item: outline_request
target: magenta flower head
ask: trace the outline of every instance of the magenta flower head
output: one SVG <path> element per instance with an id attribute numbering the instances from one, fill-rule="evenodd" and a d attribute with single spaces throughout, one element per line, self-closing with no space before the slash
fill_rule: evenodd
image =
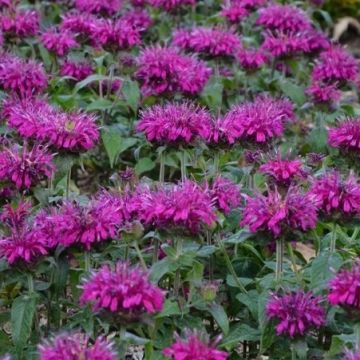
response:
<path id="1" fill-rule="evenodd" d="M 230 180 L 223 177 L 219 176 L 215 178 L 215 179 L 210 187 L 207 187 L 215 207 L 226 214 L 230 213 L 230 211 L 240 205 L 240 190 L 239 186 Z"/>
<path id="2" fill-rule="evenodd" d="M 67 54 L 71 49 L 78 47 L 78 44 L 73 33 L 69 31 L 56 29 L 57 28 L 53 28 L 44 33 L 43 32 L 41 39 L 42 43 L 46 49 L 54 53 L 58 56 L 63 56 Z"/>
<path id="3" fill-rule="evenodd" d="M 355 352 L 353 352 L 349 350 L 345 350 L 344 355 L 346 356 L 342 359 L 345 360 L 360 360 L 360 351 L 358 350 Z"/>
<path id="4" fill-rule="evenodd" d="M 43 68 L 43 66 L 31 60 L 25 60 L 11 56 L 6 56 L 2 58 L 0 56 L 0 86 L 6 91 L 8 91 L 21 97 L 30 97 L 44 91 L 47 86 L 47 76 Z"/>
<path id="5" fill-rule="evenodd" d="M 312 77 L 314 81 L 331 82 L 338 82 L 342 83 L 350 81 L 355 81 L 358 75 L 358 61 L 348 52 L 343 48 L 339 46 L 331 46 L 328 50 L 324 51 L 320 54 L 319 58 L 313 69 L 312 73 Z"/>
<path id="6" fill-rule="evenodd" d="M 242 67 L 248 70 L 254 70 L 258 69 L 264 65 L 265 65 L 268 60 L 268 57 L 262 49 L 246 48 L 242 46 L 240 46 L 235 53 L 235 57 Z"/>
<path id="7" fill-rule="evenodd" d="M 285 99 L 274 99 L 268 96 L 258 96 L 255 101 L 233 106 L 224 118 L 223 123 L 224 128 L 232 129 L 232 131 L 227 131 L 229 143 L 233 143 L 237 140 L 245 140 L 257 143 L 263 143 L 273 138 L 283 135 L 284 131 L 284 127 L 286 123 L 294 119 L 293 106 L 291 102 Z"/>
<path id="8" fill-rule="evenodd" d="M 236 50 L 240 45 L 240 40 L 238 36 L 231 31 L 215 27 L 213 28 L 200 27 L 190 30 L 176 30 L 173 36 L 173 44 L 183 49 L 199 53 L 203 53 L 212 56 L 232 56 Z"/>
<path id="9" fill-rule="evenodd" d="M 55 168 L 52 162 L 53 156 L 48 152 L 46 147 L 36 145 L 29 149 L 26 145 L 22 148 L 13 145 L 12 147 L 3 149 L 0 153 L 0 179 L 8 181 L 14 184 L 19 189 L 27 189 L 37 183 L 44 178 L 51 178 L 55 170 Z"/>
<path id="10" fill-rule="evenodd" d="M 99 19 L 93 15 L 86 13 L 69 12 L 64 14 L 62 21 L 60 25 L 60 31 L 64 30 L 77 34 L 77 39 L 80 38 L 79 40 L 89 40 L 96 28 L 99 24 Z"/>
<path id="11" fill-rule="evenodd" d="M 305 12 L 293 6 L 289 5 L 285 5 L 273 4 L 259 10 L 260 15 L 257 20 L 257 24 L 262 26 L 267 29 L 272 30 L 286 31 L 295 32 L 303 31 L 312 27 L 311 21 Z"/>
<path id="12" fill-rule="evenodd" d="M 75 5 L 77 9 L 81 12 L 100 14 L 112 15 L 119 11 L 122 5 L 122 1 L 120 0 L 75 0 Z"/>
<path id="13" fill-rule="evenodd" d="M 343 306 L 347 308 L 355 308 L 360 309 L 360 263 L 356 262 L 351 269 L 347 270 L 348 269 L 342 270 L 330 281 L 330 287 L 328 297 L 330 304 L 335 305 L 339 305 Z"/>
<path id="14" fill-rule="evenodd" d="M 20 38 L 33 36 L 37 34 L 39 30 L 40 26 L 39 16 L 38 12 L 31 10 L 19 10 L 10 15 L 0 15 L 0 29 L 7 35 Z"/>
<path id="15" fill-rule="evenodd" d="M 284 335 L 292 338 L 306 335 L 306 332 L 313 328 L 319 328 L 325 324 L 325 310 L 320 306 L 321 298 L 315 296 L 310 292 L 306 293 L 302 291 L 297 291 L 281 295 L 273 294 L 266 307 L 267 316 L 271 319 L 277 320 L 278 324 L 276 330 L 278 335 Z"/>
<path id="16" fill-rule="evenodd" d="M 318 82 L 313 82 L 306 90 L 306 94 L 311 97 L 314 103 L 325 104 L 330 104 L 336 102 L 340 99 L 341 95 L 341 93 L 336 84 L 329 84 Z"/>
<path id="17" fill-rule="evenodd" d="M 79 359 L 94 360 L 116 360 L 117 356 L 113 349 L 113 345 L 101 337 L 97 338 L 94 343 L 87 337 L 89 336 L 80 333 L 68 334 L 64 333 L 55 337 L 50 341 L 46 341 L 39 346 L 40 357 L 39 360 L 75 360 Z"/>
<path id="18" fill-rule="evenodd" d="M 329 145 L 335 148 L 339 148 L 341 150 L 358 153 L 360 150 L 360 118 L 351 118 L 346 120 L 339 123 L 336 127 L 332 128 L 328 132 L 328 141 Z"/>
<path id="19" fill-rule="evenodd" d="M 152 22 L 152 20 L 148 12 L 144 9 L 140 9 L 136 9 L 127 11 L 121 18 L 122 20 L 131 26 L 141 31 L 145 31 L 146 30 L 151 26 Z"/>
<path id="20" fill-rule="evenodd" d="M 157 46 L 155 47 L 145 48 L 140 54 L 137 59 L 138 68 L 136 76 L 142 84 L 142 91 L 146 96 L 151 95 L 159 95 L 168 92 L 178 92 L 190 94 L 196 94 L 202 91 L 202 90 L 209 79 L 212 72 L 210 68 L 207 67 L 205 63 L 200 61 L 193 57 L 182 55 L 174 48 L 169 48 Z"/>
<path id="21" fill-rule="evenodd" d="M 264 164 L 260 166 L 259 171 L 265 174 L 276 184 L 280 186 L 289 186 L 299 180 L 306 178 L 307 174 L 303 168 L 303 162 L 299 159 L 291 160 L 287 159 L 283 159 L 279 154 L 275 159 L 270 160 Z"/>
<path id="22" fill-rule="evenodd" d="M 103 266 L 97 271 L 92 273 L 89 279 L 84 281 L 82 294 L 80 300 L 82 304 L 92 303 L 94 311 L 106 310 L 126 317 L 129 319 L 135 319 L 145 313 L 153 314 L 162 310 L 164 302 L 164 292 L 151 283 L 148 278 L 148 273 L 137 267 L 130 267 L 128 263 L 124 262 L 118 262 L 113 270 L 107 265 Z"/>
<path id="23" fill-rule="evenodd" d="M 342 215 L 346 215 L 351 216 L 360 214 L 360 186 L 358 178 L 354 174 L 350 173 L 346 179 L 343 179 L 339 172 L 334 170 L 326 173 L 321 177 L 313 182 L 309 192 L 310 196 L 319 208 L 324 212 L 328 214 L 340 213 Z"/>
<path id="24" fill-rule="evenodd" d="M 244 18 L 248 16 L 250 11 L 265 4 L 268 0 L 225 0 L 222 6 L 221 16 L 225 17 L 231 22 L 235 23 Z"/>
<path id="25" fill-rule="evenodd" d="M 158 105 L 145 109 L 140 116 L 140 120 L 137 127 L 138 131 L 144 132 L 148 141 L 162 143 L 183 143 L 188 144 L 194 141 L 196 138 L 207 139 L 210 131 L 211 117 L 209 113 L 204 109 L 190 102 L 185 102 L 179 104 L 173 103 L 169 103 L 164 106 Z"/>
<path id="26" fill-rule="evenodd" d="M 198 331 L 186 331 L 184 339 L 182 339 L 179 335 L 175 334 L 175 343 L 169 347 L 163 350 L 163 355 L 174 360 L 192 360 L 196 359 L 207 360 L 225 360 L 228 358 L 228 354 L 223 351 L 217 350 L 216 346 L 220 340 L 220 338 L 216 339 L 212 342 L 210 342 L 208 336 L 203 334 Z"/>
<path id="27" fill-rule="evenodd" d="M 215 222 L 216 218 L 212 202 L 208 192 L 204 190 L 197 184 L 187 179 L 186 182 L 168 187 L 164 186 L 156 191 L 150 192 L 144 192 L 140 197 L 141 204 L 140 219 L 146 224 L 153 225 L 164 228 L 171 227 L 182 227 L 194 233 L 198 232 L 203 224 L 210 226 Z"/>
<path id="28" fill-rule="evenodd" d="M 0 220 L 5 224 L 12 229 L 16 230 L 17 229 L 21 229 L 25 223 L 30 213 L 31 206 L 31 202 L 21 200 L 18 204 L 6 204 L 2 209 L 0 216 Z"/>
<path id="29" fill-rule="evenodd" d="M 159 8 L 161 8 L 169 12 L 173 11 L 179 8 L 184 6 L 195 5 L 196 0 L 148 0 L 148 3 L 153 6 Z"/>
<path id="30" fill-rule="evenodd" d="M 89 76 L 93 73 L 93 69 L 90 63 L 86 62 L 80 62 L 67 60 L 61 65 L 60 72 L 61 76 L 69 76 L 73 78 L 77 81 L 81 81 Z"/>
<path id="31" fill-rule="evenodd" d="M 247 203 L 243 213 L 243 218 L 240 224 L 242 226 L 248 226 L 251 232 L 264 231 L 270 231 L 276 237 L 281 236 L 284 232 L 297 230 L 304 231 L 315 228 L 317 221 L 317 209 L 314 203 L 310 199 L 309 195 L 300 191 L 297 187 L 290 187 L 286 195 L 282 196 L 277 190 L 268 190 L 267 195 L 258 195 L 253 198 L 246 196 Z"/>

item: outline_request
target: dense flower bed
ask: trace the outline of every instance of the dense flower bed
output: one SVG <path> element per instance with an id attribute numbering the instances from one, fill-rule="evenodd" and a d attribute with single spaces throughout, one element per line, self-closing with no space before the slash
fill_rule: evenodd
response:
<path id="1" fill-rule="evenodd" d="M 76 0 L 40 1 L 0 0 L 0 342 L 0 359 L 81 360 L 135 359 L 134 349 L 146 360 L 305 359 L 360 359 L 360 179 L 360 114 L 357 98 L 360 77 L 358 60 L 344 47 L 330 40 L 326 26 L 329 18 L 320 1 L 278 3 L 266 0 Z"/>

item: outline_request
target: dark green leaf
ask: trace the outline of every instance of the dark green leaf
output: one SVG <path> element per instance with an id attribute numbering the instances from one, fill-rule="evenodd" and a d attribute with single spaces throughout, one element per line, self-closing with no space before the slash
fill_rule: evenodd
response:
<path id="1" fill-rule="evenodd" d="M 211 304 L 208 310 L 211 314 L 222 330 L 225 335 L 227 335 L 229 331 L 229 320 L 227 315 L 223 307 L 216 303 L 212 303 L 214 304 Z"/>

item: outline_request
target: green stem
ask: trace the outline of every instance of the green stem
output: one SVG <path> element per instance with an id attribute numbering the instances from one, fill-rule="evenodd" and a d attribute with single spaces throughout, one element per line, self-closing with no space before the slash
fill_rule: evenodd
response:
<path id="1" fill-rule="evenodd" d="M 360 348 L 360 323 L 358 322 L 354 324 L 354 329 L 356 345 L 356 349 L 359 350 Z"/>
<path id="2" fill-rule="evenodd" d="M 219 171 L 220 156 L 219 151 L 215 151 L 214 156 L 214 176 L 218 176 L 217 175 Z"/>
<path id="3" fill-rule="evenodd" d="M 296 360 L 297 359 L 295 347 L 293 346 L 291 346 L 291 358 L 292 360 Z"/>
<path id="4" fill-rule="evenodd" d="M 165 178 L 165 160 L 164 151 L 161 151 L 160 156 L 160 164 L 159 181 L 161 183 L 163 183 Z"/>
<path id="5" fill-rule="evenodd" d="M 159 245 L 159 240 L 158 238 L 154 238 L 154 244 L 153 255 L 152 264 L 156 263 L 158 259 Z"/>
<path id="6" fill-rule="evenodd" d="M 70 190 L 71 174 L 72 168 L 71 166 L 67 174 L 66 189 L 66 199 L 69 199 Z"/>
<path id="7" fill-rule="evenodd" d="M 336 236 L 336 232 L 337 224 L 332 224 L 331 243 L 330 241 L 330 252 L 333 253 L 336 251 L 336 240 L 337 240 Z"/>
<path id="8" fill-rule="evenodd" d="M 124 350 L 123 356 L 120 357 L 124 360 L 126 359 L 127 347 L 128 345 L 126 339 L 126 327 L 124 325 L 120 325 L 120 332 L 119 330 L 120 341 L 123 342 L 124 346 L 123 347 L 123 352 Z"/>
<path id="9" fill-rule="evenodd" d="M 294 253 L 292 246 L 292 245 L 289 241 L 287 245 L 288 247 L 288 252 L 290 256 L 291 261 L 293 269 L 294 272 L 298 282 L 301 287 L 302 284 L 302 280 L 301 275 L 298 270 Z"/>
<path id="10" fill-rule="evenodd" d="M 34 279 L 32 273 L 28 272 L 27 274 L 28 290 L 28 291 L 30 295 L 34 293 Z"/>
<path id="11" fill-rule="evenodd" d="M 179 267 L 176 271 L 174 281 L 174 295 L 176 299 L 177 299 L 179 295 L 179 291 L 181 283 L 181 273 Z M 176 250 L 176 257 L 178 258 L 182 253 L 183 246 L 183 242 L 181 238 L 179 238 L 177 239 Z"/>
<path id="12" fill-rule="evenodd" d="M 181 153 L 181 161 L 180 159 L 181 165 L 181 181 L 184 183 L 187 177 L 186 172 L 186 154 L 184 150 L 182 150 Z"/>
<path id="13" fill-rule="evenodd" d="M 145 271 L 146 269 L 147 271 L 147 266 L 145 261 L 143 257 L 140 249 L 137 242 L 136 241 L 133 243 L 134 249 L 135 247 L 136 252 L 141 264 Z"/>
<path id="14" fill-rule="evenodd" d="M 214 261 L 213 254 L 211 254 L 209 258 L 209 280 L 211 281 L 213 280 L 214 266 Z M 211 230 L 208 230 L 206 231 L 207 245 L 210 246 L 212 245 L 212 235 L 210 231 Z"/>
<path id="15" fill-rule="evenodd" d="M 84 254 L 84 268 L 85 272 L 90 272 L 91 270 L 91 255 L 90 251 L 85 251 Z"/>
<path id="16" fill-rule="evenodd" d="M 276 271 L 275 278 L 277 283 L 279 283 L 281 280 L 283 272 L 283 265 L 284 245 L 284 239 L 282 238 L 276 240 Z"/>

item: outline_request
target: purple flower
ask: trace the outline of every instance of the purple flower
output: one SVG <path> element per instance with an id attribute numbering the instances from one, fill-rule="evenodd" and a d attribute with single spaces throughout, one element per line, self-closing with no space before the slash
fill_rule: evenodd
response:
<path id="1" fill-rule="evenodd" d="M 235 54 L 235 57 L 238 61 L 242 67 L 248 70 L 254 70 L 259 68 L 263 66 L 268 60 L 268 58 L 262 49 L 258 49 L 250 48 L 250 49 L 240 46 L 237 50 Z"/>
<path id="2" fill-rule="evenodd" d="M 352 118 L 342 122 L 336 127 L 329 129 L 328 134 L 328 142 L 330 146 L 341 149 L 342 150 L 359 152 L 360 148 L 360 118 Z"/>
<path id="3" fill-rule="evenodd" d="M 123 14 L 121 18 L 121 20 L 140 31 L 144 31 L 148 29 L 151 25 L 152 24 L 152 20 L 149 14 L 146 10 L 142 9 L 133 9 L 135 10 L 130 10 Z"/>
<path id="4" fill-rule="evenodd" d="M 253 141 L 257 143 L 263 143 L 273 138 L 283 135 L 284 131 L 284 125 L 294 118 L 293 106 L 290 101 L 283 99 L 274 99 L 268 96 L 259 96 L 252 102 L 248 102 L 244 104 L 233 106 L 230 110 L 224 117 L 222 127 L 229 130 L 226 131 L 229 143 L 233 143 L 237 140 L 246 140 Z"/>
<path id="5" fill-rule="evenodd" d="M 185 338 L 183 339 L 176 334 L 175 337 L 176 342 L 169 347 L 163 350 L 163 355 L 174 360 L 192 360 L 196 359 L 207 360 L 225 360 L 229 357 L 227 353 L 216 349 L 217 344 L 220 339 L 216 339 L 210 343 L 209 338 L 205 336 L 197 331 L 187 331 L 185 334 Z"/>
<path id="6" fill-rule="evenodd" d="M 306 89 L 306 93 L 312 98 L 315 103 L 331 103 L 335 102 L 339 100 L 341 96 L 341 93 L 336 84 L 325 84 L 320 82 L 314 82 Z"/>
<path id="7" fill-rule="evenodd" d="M 213 203 L 214 203 L 215 207 L 226 214 L 230 213 L 230 211 L 240 205 L 240 191 L 239 186 L 230 180 L 226 178 L 218 176 L 211 185 L 208 189 L 210 195 Z"/>
<path id="8" fill-rule="evenodd" d="M 277 156 L 277 158 L 270 160 L 264 164 L 260 166 L 259 171 L 267 175 L 271 179 L 278 185 L 289 186 L 297 180 L 306 178 L 308 174 L 304 171 L 302 161 L 298 159 L 294 160 L 282 159 L 281 156 Z"/>
<path id="9" fill-rule="evenodd" d="M 70 12 L 65 14 L 60 25 L 60 30 L 68 31 L 78 35 L 77 38 L 81 38 L 87 40 L 91 37 L 99 23 L 99 19 L 92 15 L 85 13 Z"/>
<path id="10" fill-rule="evenodd" d="M 358 61 L 348 52 L 343 48 L 339 46 L 333 46 L 326 50 L 321 53 L 317 62 L 313 69 L 312 73 L 312 77 L 314 81 L 331 82 L 340 82 L 355 81 L 358 75 Z"/>
<path id="11" fill-rule="evenodd" d="M 91 342 L 88 336 L 80 333 L 75 333 L 73 334 L 62 334 L 57 336 L 50 341 L 46 341 L 39 345 L 40 360 L 75 360 L 79 359 L 94 360 L 116 360 L 117 356 L 113 349 L 113 345 L 107 342 L 101 337 L 97 338 L 94 343 Z"/>
<path id="12" fill-rule="evenodd" d="M 205 63 L 197 60 L 193 57 L 181 55 L 175 48 L 164 48 L 157 46 L 155 47 L 145 48 L 140 54 L 137 59 L 138 69 L 135 76 L 142 82 L 142 92 L 146 95 L 159 95 L 166 92 L 179 92 L 191 94 L 196 94 L 202 91 L 210 76 L 212 71 L 207 67 Z"/>
<path id="13" fill-rule="evenodd" d="M 104 310 L 125 315 L 138 316 L 144 313 L 153 314 L 162 310 L 164 302 L 164 296 L 163 292 L 149 281 L 148 277 L 148 273 L 137 267 L 130 267 L 128 263 L 122 262 L 118 262 L 113 270 L 107 265 L 102 266 L 98 271 L 92 273 L 89 279 L 87 279 L 83 285 L 83 289 L 80 300 L 82 304 L 91 303 L 94 311 Z"/>
<path id="14" fill-rule="evenodd" d="M 35 36 L 38 32 L 40 27 L 39 22 L 39 15 L 36 11 L 30 10 L 19 10 L 10 15 L 0 14 L 0 29 L 6 34 L 12 36 L 21 38 L 26 37 Z"/>
<path id="15" fill-rule="evenodd" d="M 247 201 L 246 206 L 243 212 L 243 218 L 240 224 L 242 226 L 248 226 L 251 232 L 264 231 L 270 231 L 274 236 L 279 237 L 287 230 L 295 230 L 306 231 L 315 227 L 317 222 L 317 209 L 314 203 L 310 199 L 309 195 L 301 192 L 298 188 L 293 187 L 288 190 L 287 194 L 283 196 L 276 190 L 268 190 L 267 195 L 258 195 L 253 198 L 246 196 Z"/>
<path id="16" fill-rule="evenodd" d="M 49 154 L 46 148 L 39 145 L 36 145 L 29 149 L 26 145 L 22 148 L 15 146 L 3 149 L 0 153 L 0 179 L 14 183 L 18 189 L 27 189 L 38 182 L 43 178 L 49 178 L 53 175 L 55 168 L 52 162 L 53 156 Z"/>
<path id="17" fill-rule="evenodd" d="M 77 42 L 74 34 L 69 31 L 52 28 L 46 32 L 42 34 L 41 40 L 45 48 L 59 56 L 63 56 L 67 54 L 71 49 L 78 47 L 79 44 Z"/>
<path id="18" fill-rule="evenodd" d="M 185 6 L 191 5 L 195 5 L 195 0 L 148 0 L 149 4 L 155 7 L 161 8 L 169 12 L 174 10 L 180 7 Z"/>
<path id="19" fill-rule="evenodd" d="M 344 215 L 353 215 L 360 214 L 360 187 L 359 180 L 351 172 L 346 179 L 343 179 L 339 173 L 334 170 L 326 173 L 321 177 L 313 182 L 309 192 L 310 196 L 320 209 L 329 214 L 335 212 L 339 212 Z"/>
<path id="20" fill-rule="evenodd" d="M 81 81 L 89 76 L 93 73 L 93 69 L 90 63 L 86 62 L 79 62 L 66 60 L 62 65 L 60 71 L 61 76 L 69 76 L 73 78 L 77 81 Z"/>
<path id="21" fill-rule="evenodd" d="M 345 358 L 344 356 L 343 360 L 360 360 L 360 351 L 358 350 L 355 352 L 353 352 L 349 350 L 345 350 L 345 354 L 344 352 Z"/>
<path id="22" fill-rule="evenodd" d="M 278 335 L 285 335 L 291 338 L 299 336 L 304 336 L 312 327 L 319 328 L 325 324 L 325 310 L 320 306 L 321 298 L 315 296 L 310 292 L 306 293 L 302 291 L 297 291 L 281 295 L 273 294 L 266 307 L 266 311 L 269 319 L 276 319 L 278 322 L 276 329 Z"/>
<path id="23" fill-rule="evenodd" d="M 103 13 L 107 15 L 112 15 L 120 10 L 120 9 L 122 5 L 122 1 L 120 0 L 75 0 L 75 5 L 77 9 L 81 12 L 91 13 L 95 13 L 98 14 Z"/>
<path id="24" fill-rule="evenodd" d="M 267 7 L 260 9 L 259 12 L 260 14 L 257 20 L 257 24 L 271 30 L 287 31 L 296 32 L 303 31 L 311 28 L 311 21 L 305 12 L 293 6 L 289 5 L 272 4 Z"/>
<path id="25" fill-rule="evenodd" d="M 221 16 L 226 17 L 230 22 L 235 23 L 239 22 L 241 20 L 249 15 L 249 9 L 246 8 L 241 2 L 228 0 L 222 7 Z"/>
<path id="26" fill-rule="evenodd" d="M 330 282 L 330 286 L 328 298 L 329 302 L 333 305 L 341 305 L 347 307 L 360 308 L 360 265 L 358 262 L 353 265 L 352 269 L 346 270 L 341 270 Z"/>
<path id="27" fill-rule="evenodd" d="M 30 97 L 44 91 L 47 86 L 47 76 L 43 68 L 43 66 L 31 60 L 25 60 L 12 56 L 7 56 L 1 57 L 0 55 L 0 85 L 5 90 L 18 95 L 21 97 Z"/>
<path id="28" fill-rule="evenodd" d="M 20 200 L 18 204 L 6 204 L 2 209 L 0 216 L 0 220 L 9 227 L 15 230 L 17 229 L 21 229 L 24 225 L 29 215 L 31 207 L 31 202 L 27 201 Z"/>
<path id="29" fill-rule="evenodd" d="M 198 137 L 204 139 L 208 139 L 211 120 L 210 114 L 204 109 L 190 102 L 185 102 L 179 104 L 173 103 L 169 103 L 164 106 L 158 105 L 145 109 L 141 114 L 137 129 L 145 133 L 147 140 L 151 142 L 155 141 L 161 143 L 189 143 L 193 141 Z"/>
<path id="30" fill-rule="evenodd" d="M 222 29 L 218 27 L 211 28 L 199 27 L 189 31 L 185 30 L 179 30 L 174 33 L 173 38 L 173 43 L 174 45 L 187 50 L 214 56 L 232 56 L 236 50 L 240 45 L 240 40 L 236 34 L 231 31 Z"/>

